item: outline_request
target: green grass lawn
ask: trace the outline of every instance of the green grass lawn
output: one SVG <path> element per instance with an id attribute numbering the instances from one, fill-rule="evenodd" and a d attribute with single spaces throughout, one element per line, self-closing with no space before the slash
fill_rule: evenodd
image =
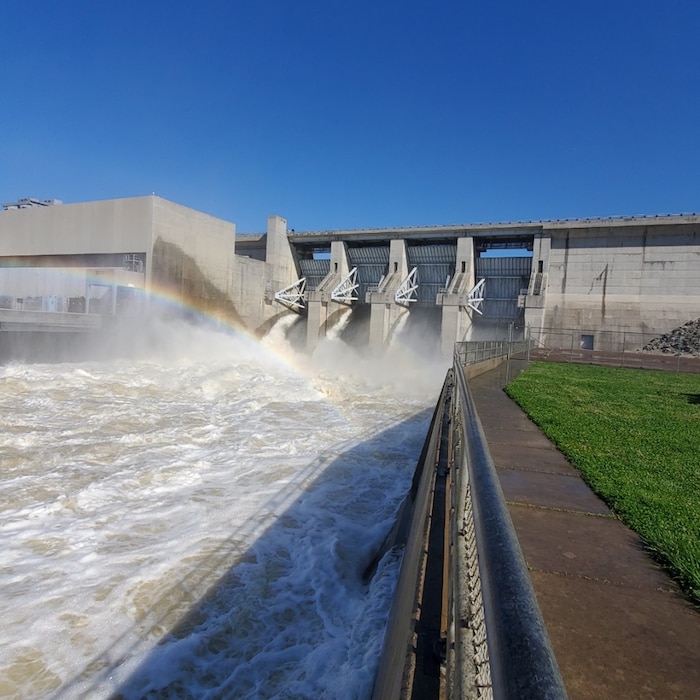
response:
<path id="1" fill-rule="evenodd" d="M 620 519 L 636 531 L 666 566 L 693 600 L 700 604 L 700 375 L 550 363 L 533 363 L 505 389 L 508 393 L 581 472 L 584 479 L 605 501 Z"/>

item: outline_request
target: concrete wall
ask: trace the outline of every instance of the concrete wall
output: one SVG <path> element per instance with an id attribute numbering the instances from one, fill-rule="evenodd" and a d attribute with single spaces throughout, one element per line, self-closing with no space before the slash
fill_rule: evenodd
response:
<path id="1" fill-rule="evenodd" d="M 0 257 L 94 253 L 140 253 L 150 250 L 152 225 L 153 197 L 140 197 L 83 203 L 0 211 Z"/>
<path id="2" fill-rule="evenodd" d="M 185 304 L 233 323 L 240 322 L 234 298 L 235 240 L 235 225 L 231 223 L 156 197 L 149 197 L 152 204 L 152 253 L 147 262 L 147 281 L 149 291 L 174 297 Z"/>
<path id="3" fill-rule="evenodd" d="M 271 304 L 266 302 L 266 287 L 265 278 L 267 266 L 265 262 L 251 258 L 236 255 L 234 271 L 232 295 L 242 323 L 251 330 L 255 330 L 261 326 L 269 315 L 276 311 Z"/>
<path id="4" fill-rule="evenodd" d="M 437 294 L 437 305 L 442 307 L 441 342 L 441 351 L 444 358 L 452 355 L 455 343 L 466 339 L 472 326 L 473 317 L 477 312 L 468 306 L 469 293 L 475 284 L 475 259 L 473 238 L 469 236 L 457 238 L 457 248 L 455 266 L 448 292 Z"/>
<path id="5" fill-rule="evenodd" d="M 542 233 L 536 233 L 533 240 L 533 249 L 532 268 L 526 298 L 521 300 L 525 308 L 524 313 L 524 325 L 534 327 L 543 327 L 545 320 L 545 307 L 546 291 L 548 286 L 551 243 L 551 235 Z"/>
<path id="6" fill-rule="evenodd" d="M 395 294 L 408 274 L 408 256 L 405 240 L 393 238 L 390 242 L 388 268 L 386 276 L 377 291 L 369 291 L 366 296 L 366 301 L 371 304 L 371 309 L 369 333 L 369 346 L 375 352 L 381 352 L 395 332 L 408 312 L 408 304 L 402 305 L 395 302 Z"/>
<path id="7" fill-rule="evenodd" d="M 643 332 L 664 333 L 692 319 L 700 317 L 700 224 L 694 223 L 669 225 L 597 226 L 562 228 L 549 231 L 551 237 L 547 267 L 543 326 L 558 329 L 579 329 L 583 331 Z"/>
<path id="8" fill-rule="evenodd" d="M 308 350 L 313 350 L 321 338 L 325 338 L 328 332 L 344 315 L 348 308 L 347 304 L 333 301 L 331 297 L 334 290 L 349 274 L 350 270 L 346 246 L 343 242 L 333 241 L 330 246 L 330 257 L 329 272 L 316 289 L 307 292 L 306 346 Z"/>
<path id="9" fill-rule="evenodd" d="M 287 238 L 287 221 L 280 216 L 269 216 L 267 222 L 266 256 L 265 260 L 268 266 L 268 278 L 275 292 L 298 280 L 300 276 L 297 264 Z"/>
<path id="10" fill-rule="evenodd" d="M 65 299 L 84 296 L 90 279 L 109 273 L 114 276 L 123 264 L 123 255 L 134 254 L 145 261 L 144 279 L 135 286 L 145 287 L 152 305 L 163 303 L 168 309 L 192 308 L 231 323 L 245 325 L 251 330 L 259 330 L 288 312 L 274 301 L 274 293 L 299 279 L 295 257 L 287 239 L 286 220 L 276 216 L 269 217 L 264 260 L 235 254 L 235 225 L 151 194 L 150 196 L 4 211 L 0 212 L 0 298 L 1 306 L 19 310 L 17 298 L 58 296 Z M 117 311 L 115 282 L 112 286 L 112 303 L 102 306 Z M 93 284 L 88 294 L 98 294 L 101 288 Z"/>
<path id="11" fill-rule="evenodd" d="M 287 238 L 287 223 L 284 218 L 277 216 L 269 216 L 267 222 L 267 231 L 264 237 L 264 260 L 260 260 L 259 247 L 255 247 L 253 256 L 239 254 L 235 255 L 233 282 L 233 298 L 241 319 L 246 327 L 257 334 L 264 334 L 280 317 L 293 313 L 275 301 L 274 294 L 297 281 L 300 275 L 294 255 Z"/>
<path id="12" fill-rule="evenodd" d="M 12 267 L 0 268 L 0 289 L 15 296 L 35 294 L 74 296 L 85 293 L 87 278 L 98 276 L 109 268 L 113 278 L 123 263 L 122 255 L 135 254 L 146 261 L 145 286 L 155 300 L 164 296 L 175 299 L 186 306 L 213 313 L 232 321 L 238 321 L 234 300 L 235 225 L 155 196 L 140 197 L 4 211 L 0 212 L 0 258 Z M 116 257 L 96 260 L 99 255 Z M 117 309 L 114 295 L 112 310 Z M 53 256 L 71 256 L 64 260 Z M 13 268 L 22 265 L 22 273 Z"/>

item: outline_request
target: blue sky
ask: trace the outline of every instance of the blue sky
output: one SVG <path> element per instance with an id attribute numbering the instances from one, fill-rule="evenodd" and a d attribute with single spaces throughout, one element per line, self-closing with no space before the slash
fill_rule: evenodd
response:
<path id="1" fill-rule="evenodd" d="M 695 0 L 466 0 L 460 1 L 331 0 L 0 0 L 0 202 L 29 196 L 75 202 L 154 193 L 236 223 L 238 232 L 264 232 L 267 215 L 280 214 L 297 230 L 445 224 L 618 215 L 700 212 L 700 50 L 700 4 Z"/>

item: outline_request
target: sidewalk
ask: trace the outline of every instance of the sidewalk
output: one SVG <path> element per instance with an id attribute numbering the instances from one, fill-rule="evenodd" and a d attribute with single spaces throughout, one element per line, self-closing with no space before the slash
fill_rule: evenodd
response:
<path id="1" fill-rule="evenodd" d="M 616 520 L 604 503 L 587 487 L 576 471 L 502 390 L 507 378 L 506 364 L 471 380 L 469 384 L 527 565 L 570 700 L 620 698 L 696 699 L 700 697 L 700 614 L 680 593 L 675 583 L 648 557 L 638 536 Z"/>

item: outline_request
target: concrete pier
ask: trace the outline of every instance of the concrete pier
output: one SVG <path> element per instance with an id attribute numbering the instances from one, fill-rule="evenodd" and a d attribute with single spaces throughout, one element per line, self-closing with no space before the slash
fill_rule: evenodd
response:
<path id="1" fill-rule="evenodd" d="M 408 261 L 405 240 L 390 240 L 389 259 L 387 274 L 377 289 L 368 291 L 366 300 L 371 307 L 369 345 L 371 350 L 377 352 L 383 350 L 388 339 L 403 315 L 409 312 L 408 305 L 401 305 L 396 302 L 395 295 L 401 284 L 409 274 Z"/>
<path id="2" fill-rule="evenodd" d="M 443 356 L 449 356 L 456 342 L 468 339 L 469 331 L 471 327 L 474 314 L 479 313 L 469 306 L 469 292 L 475 285 L 475 273 L 473 240 L 470 236 L 457 239 L 457 247 L 455 273 L 446 292 L 437 294 L 436 304 L 442 308 L 441 348 Z"/>
<path id="3" fill-rule="evenodd" d="M 333 291 L 349 276 L 350 270 L 345 244 L 341 242 L 332 242 L 330 252 L 330 271 L 316 289 L 309 290 L 307 300 L 307 349 L 310 351 L 314 349 L 321 338 L 325 337 L 328 331 L 348 309 L 350 303 L 333 300 Z"/>

